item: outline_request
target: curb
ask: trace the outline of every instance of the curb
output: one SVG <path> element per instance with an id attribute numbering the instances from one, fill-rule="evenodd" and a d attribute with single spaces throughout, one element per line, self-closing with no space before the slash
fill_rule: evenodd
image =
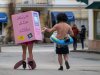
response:
<path id="1" fill-rule="evenodd" d="M 100 52 L 98 51 L 94 51 L 90 50 L 92 51 L 86 50 L 75 50 L 77 51 L 73 50 L 69 52 L 80 52 L 91 53 L 100 54 Z"/>

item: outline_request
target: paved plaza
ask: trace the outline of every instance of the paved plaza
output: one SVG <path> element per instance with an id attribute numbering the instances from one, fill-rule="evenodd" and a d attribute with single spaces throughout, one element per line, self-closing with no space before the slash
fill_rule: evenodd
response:
<path id="1" fill-rule="evenodd" d="M 21 46 L 16 46 L 6 47 L 2 47 L 2 52 L 0 54 L 0 75 L 100 75 L 100 54 L 93 53 L 81 52 L 70 52 L 69 57 L 69 62 L 71 67 L 68 71 L 65 67 L 65 64 L 64 67 L 64 71 L 59 71 L 57 70 L 59 66 L 58 62 L 57 61 L 57 55 L 55 54 L 54 47 L 53 45 L 35 45 L 33 50 L 34 58 L 37 64 L 37 68 L 34 70 L 30 70 L 29 71 L 28 66 L 26 70 L 23 70 L 21 66 L 18 70 L 14 70 L 13 67 L 15 63 L 21 59 L 21 54 L 22 54 L 21 50 Z M 78 49 L 81 49 L 81 47 L 79 44 Z M 70 51 L 72 50 L 72 46 L 70 46 Z M 87 49 L 86 47 L 85 49 Z M 28 54 L 27 55 L 28 57 Z"/>

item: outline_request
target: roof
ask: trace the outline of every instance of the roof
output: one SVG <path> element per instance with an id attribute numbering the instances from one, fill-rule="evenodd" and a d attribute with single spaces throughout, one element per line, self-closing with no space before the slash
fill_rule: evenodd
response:
<path id="1" fill-rule="evenodd" d="M 100 9 L 100 1 L 96 1 L 94 2 L 85 8 L 88 9 Z"/>

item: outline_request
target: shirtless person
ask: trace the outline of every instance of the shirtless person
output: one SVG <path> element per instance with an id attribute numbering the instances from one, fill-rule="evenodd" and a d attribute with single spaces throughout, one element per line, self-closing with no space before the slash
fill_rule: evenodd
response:
<path id="1" fill-rule="evenodd" d="M 50 29 L 45 27 L 44 30 L 44 31 L 51 32 L 57 31 L 57 36 L 55 36 L 59 39 L 63 39 L 69 36 L 68 35 L 69 33 L 72 37 L 73 36 L 73 32 L 71 26 L 66 23 L 68 19 L 67 18 L 66 14 L 64 13 L 59 13 L 57 16 L 57 22 L 59 22 L 55 25 L 54 26 L 54 27 Z M 61 67 L 57 69 L 59 70 L 63 70 L 63 58 L 64 57 L 66 67 L 66 69 L 69 69 L 70 67 L 68 62 L 68 58 L 69 50 L 68 45 L 60 45 L 56 44 L 56 54 L 58 54 L 58 61 L 60 66 Z M 62 57 L 62 56 L 63 56 L 63 57 Z"/>

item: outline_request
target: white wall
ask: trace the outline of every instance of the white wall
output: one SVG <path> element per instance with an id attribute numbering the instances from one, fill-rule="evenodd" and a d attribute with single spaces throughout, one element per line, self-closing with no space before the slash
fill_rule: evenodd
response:
<path id="1" fill-rule="evenodd" d="M 89 40 L 93 40 L 94 38 L 94 26 L 93 23 L 94 25 L 93 21 L 94 23 L 93 18 L 93 10 L 89 10 L 88 13 L 89 11 Z"/>
<path id="2" fill-rule="evenodd" d="M 57 5 L 55 4 L 62 5 L 81 5 L 79 4 L 83 5 L 87 5 L 84 3 L 78 2 L 75 0 L 53 0 L 53 4 Z"/>
<path id="3" fill-rule="evenodd" d="M 0 4 L 6 4 L 10 3 L 10 0 L 0 0 Z"/>

